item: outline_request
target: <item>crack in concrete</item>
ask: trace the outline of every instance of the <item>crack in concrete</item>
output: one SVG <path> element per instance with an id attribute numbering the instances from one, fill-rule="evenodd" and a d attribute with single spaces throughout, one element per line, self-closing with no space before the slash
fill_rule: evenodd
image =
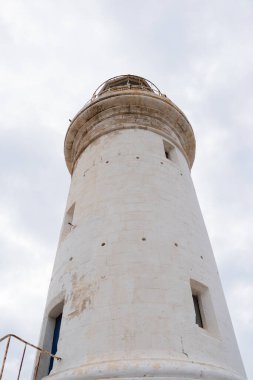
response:
<path id="1" fill-rule="evenodd" d="M 181 339 L 182 353 L 186 356 L 187 356 L 188 359 L 189 357 L 189 356 L 184 350 L 183 344 L 183 340 L 182 336 L 180 337 Z"/>

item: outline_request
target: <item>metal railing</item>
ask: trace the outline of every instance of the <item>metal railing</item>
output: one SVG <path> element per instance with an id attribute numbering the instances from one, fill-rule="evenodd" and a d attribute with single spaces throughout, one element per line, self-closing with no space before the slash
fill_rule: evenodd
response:
<path id="1" fill-rule="evenodd" d="M 125 75 L 122 75 L 111 78 L 100 85 L 93 94 L 91 101 L 95 100 L 98 97 L 106 92 L 115 91 L 120 91 L 128 89 L 140 89 L 146 91 L 152 92 L 160 96 L 166 97 L 153 82 L 145 78 L 129 74 Z M 118 84 L 120 85 L 115 84 L 111 86 L 109 85 L 117 81 L 124 80 L 124 78 L 128 80 L 126 84 L 122 85 Z M 131 83 L 131 79 L 135 80 L 135 84 Z"/>
<path id="2" fill-rule="evenodd" d="M 37 380 L 37 376 L 40 363 L 40 361 L 42 354 L 45 354 L 51 357 L 55 360 L 61 360 L 61 358 L 57 356 L 52 354 L 48 351 L 36 346 L 32 344 L 13 334 L 8 334 L 1 338 L 0 339 L 0 343 L 4 341 L 5 340 L 7 340 L 1 368 L 0 376 L 0 380 L 2 380 L 2 379 L 7 358 L 11 339 L 12 338 L 16 339 L 21 342 L 24 343 L 24 347 L 20 363 L 17 378 L 17 380 L 21 379 L 20 378 L 21 372 L 23 364 L 27 346 L 29 346 L 35 349 L 39 352 L 33 375 L 33 380 Z"/>
<path id="3" fill-rule="evenodd" d="M 86 102 L 80 112 L 71 120 L 69 119 L 70 123 L 72 123 L 83 109 L 99 98 L 102 95 L 109 92 L 113 93 L 122 91 L 127 90 L 142 90 L 147 92 L 151 92 L 164 98 L 167 98 L 167 96 L 161 92 L 157 86 L 152 82 L 145 78 L 129 74 L 125 75 L 122 75 L 111 78 L 104 82 L 96 89 L 91 98 L 91 99 Z M 118 84 L 110 86 L 110 84 L 113 84 L 113 81 L 124 79 L 124 78 L 135 79 L 135 83 L 137 81 L 138 84 L 132 84 L 130 80 L 124 85 L 120 85 Z"/>

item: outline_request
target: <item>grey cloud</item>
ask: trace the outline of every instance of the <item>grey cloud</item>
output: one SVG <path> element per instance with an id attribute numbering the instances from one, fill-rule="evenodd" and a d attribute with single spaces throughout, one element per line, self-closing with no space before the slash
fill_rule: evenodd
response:
<path id="1" fill-rule="evenodd" d="M 111 76 L 130 72 L 144 76 L 152 81 L 185 112 L 193 126 L 197 141 L 197 152 L 192 174 L 219 267 L 240 347 L 249 378 L 253 376 L 251 360 L 253 331 L 252 324 L 244 325 L 245 317 L 239 307 L 243 293 L 243 305 L 253 319 L 253 311 L 250 305 L 251 274 L 253 261 L 251 253 L 252 241 L 252 161 L 252 66 L 253 5 L 251 1 L 210 1 L 191 0 L 154 2 L 145 0 L 122 2 L 114 0 L 92 1 L 46 1 L 38 3 L 30 0 L 23 2 L 8 0 L 1 4 L 0 26 L 1 60 L 0 96 L 1 108 L 0 120 L 1 190 L 1 234 L 1 287 L 5 293 L 0 301 L 1 313 L 1 335 L 13 331 L 33 342 L 37 343 L 46 296 L 69 184 L 69 175 L 65 166 L 63 154 L 63 141 L 68 122 L 91 96 L 97 86 Z"/>

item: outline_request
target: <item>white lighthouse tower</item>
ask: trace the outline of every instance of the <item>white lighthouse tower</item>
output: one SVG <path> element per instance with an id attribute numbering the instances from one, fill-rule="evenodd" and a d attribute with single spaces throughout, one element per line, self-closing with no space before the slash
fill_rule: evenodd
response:
<path id="1" fill-rule="evenodd" d="M 38 377 L 53 380 L 145 379 L 160 380 L 241 380 L 246 379 L 213 254 L 190 175 L 195 153 L 195 139 L 190 123 L 180 109 L 147 80 L 133 75 L 124 75 L 107 80 L 95 93 L 92 98 L 72 120 L 65 139 L 65 157 L 72 179 L 41 332 L 40 345 L 61 357 L 61 361 L 50 362 L 46 357 L 41 360 Z"/>

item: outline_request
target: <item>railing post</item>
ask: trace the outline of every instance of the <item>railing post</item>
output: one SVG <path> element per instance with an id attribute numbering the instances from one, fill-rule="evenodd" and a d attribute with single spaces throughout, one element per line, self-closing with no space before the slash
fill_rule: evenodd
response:
<path id="1" fill-rule="evenodd" d="M 10 342 L 11 338 L 11 336 L 9 336 L 7 342 L 4 356 L 0 375 L 0 380 L 2 379 L 2 377 L 4 370 L 6 360 L 8 352 Z"/>
<path id="2" fill-rule="evenodd" d="M 37 376 L 40 362 L 42 352 L 40 352 L 37 363 L 35 369 L 34 373 L 34 377 L 33 380 L 37 380 Z"/>
<path id="3" fill-rule="evenodd" d="M 21 379 L 20 378 L 20 375 L 22 367 L 25 354 L 27 345 L 26 343 L 23 351 L 23 352 L 21 361 L 19 369 L 18 377 L 17 380 Z"/>

